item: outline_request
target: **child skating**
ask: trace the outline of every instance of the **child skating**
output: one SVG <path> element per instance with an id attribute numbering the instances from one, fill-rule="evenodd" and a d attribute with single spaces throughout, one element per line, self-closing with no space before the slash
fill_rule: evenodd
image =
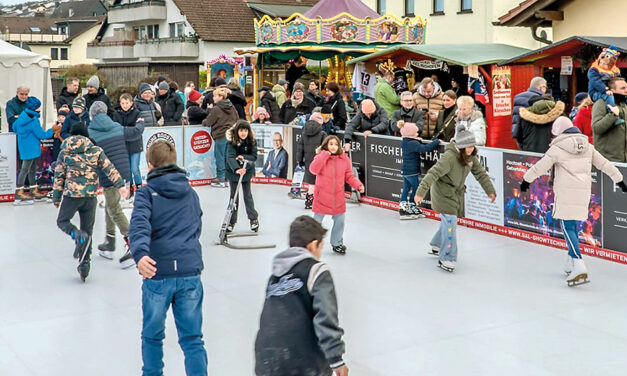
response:
<path id="1" fill-rule="evenodd" d="M 102 170 L 123 196 L 127 194 L 123 179 L 100 147 L 95 146 L 89 138 L 86 125 L 81 122 L 72 126 L 69 137 L 62 143 L 55 171 L 53 198 L 53 203 L 59 210 L 57 225 L 62 231 L 71 236 L 75 243 L 73 256 L 79 263 L 77 269 L 81 278 L 84 282 L 90 271 L 90 260 L 92 244 L 92 234 L 97 203 L 97 193 L 99 184 L 98 169 Z M 79 213 L 80 223 L 80 229 L 70 222 L 77 211 Z"/>
<path id="2" fill-rule="evenodd" d="M 530 183 L 553 168 L 554 174 L 554 209 L 553 217 L 561 220 L 561 226 L 568 248 L 568 259 L 564 271 L 568 275 L 566 279 L 568 285 L 572 286 L 588 282 L 588 274 L 579 247 L 579 222 L 587 219 L 589 212 L 588 208 L 591 194 L 591 171 L 593 166 L 609 176 L 615 183 L 619 185 L 623 192 L 627 192 L 627 186 L 623 181 L 623 177 L 620 171 L 590 145 L 587 136 L 583 135 L 579 129 L 573 126 L 569 118 L 562 116 L 555 121 L 552 127 L 552 133 L 555 137 L 544 157 L 540 160 L 525 173 L 521 187 L 522 192 L 528 191 Z"/>
<path id="3" fill-rule="evenodd" d="M 400 120 L 397 122 L 402 138 L 401 146 L 402 152 L 402 165 L 401 170 L 403 178 L 403 186 L 399 208 L 400 220 L 415 219 L 424 215 L 414 202 L 414 198 L 419 184 L 420 168 L 420 154 L 429 152 L 435 150 L 439 144 L 439 139 L 434 139 L 428 144 L 422 144 L 422 140 L 419 136 L 419 130 L 416 123 L 411 123 Z"/>
<path id="4" fill-rule="evenodd" d="M 305 124 L 303 128 L 301 137 L 297 145 L 296 152 L 296 160 L 298 164 L 305 167 L 305 173 L 303 182 L 308 184 L 308 188 L 305 197 L 305 209 L 311 209 L 313 204 L 314 196 L 313 190 L 316 182 L 316 176 L 310 170 L 310 166 L 316 154 L 316 150 L 321 144 L 327 135 L 322 131 L 323 117 L 319 112 L 316 112 L 311 115 L 309 120 Z"/>
<path id="5" fill-rule="evenodd" d="M 345 345 L 342 339 L 344 332 L 339 325 L 338 312 L 334 283 L 328 266 L 320 261 L 326 231 L 317 221 L 307 216 L 300 216 L 291 223 L 289 234 L 289 248 L 275 256 L 272 267 L 272 274 L 267 285 L 266 295 L 255 344 L 255 375 L 260 376 L 312 375 L 321 376 L 348 376 L 348 369 L 343 360 Z"/>
<path id="6" fill-rule="evenodd" d="M 353 174 L 351 161 L 340 144 L 340 139 L 336 136 L 327 136 L 322 143 L 316 150 L 317 154 L 309 167 L 310 172 L 316 176 L 315 196 L 313 206 L 314 218 L 321 223 L 326 215 L 332 215 L 333 225 L 331 233 L 331 243 L 333 251 L 340 254 L 345 254 L 347 249 L 343 242 L 343 235 L 345 220 L 346 204 L 344 187 L 346 182 L 360 193 L 364 193 L 364 186 L 358 178 Z"/>
<path id="7" fill-rule="evenodd" d="M 432 249 L 431 253 L 439 256 L 438 266 L 447 271 L 452 272 L 456 268 L 457 254 L 457 241 L 456 236 L 457 218 L 463 215 L 465 187 L 465 181 L 468 174 L 472 173 L 493 203 L 497 197 L 489 176 L 477 158 L 475 135 L 464 127 L 460 127 L 454 140 L 446 146 L 445 152 L 440 159 L 429 171 L 419 186 L 415 199 L 416 204 L 420 204 L 425 196 L 429 191 L 433 210 L 441 213 L 441 220 L 439 228 L 430 243 Z"/>
<path id="8" fill-rule="evenodd" d="M 602 51 L 597 60 L 592 63 L 587 73 L 588 81 L 588 91 L 593 103 L 600 99 L 604 100 L 606 104 L 608 112 L 613 112 L 617 115 L 616 103 L 612 92 L 609 88 L 608 83 L 611 78 L 617 77 L 621 76 L 620 70 L 616 65 L 619 54 L 617 47 L 612 45 Z M 614 124 L 619 125 L 625 122 L 622 118 L 618 118 Z"/>
<path id="9" fill-rule="evenodd" d="M 239 120 L 236 124 L 227 131 L 226 135 L 228 142 L 226 150 L 226 176 L 230 186 L 230 197 L 235 196 L 240 176 L 243 176 L 241 185 L 243 193 L 247 216 L 250 222 L 250 229 L 256 233 L 259 227 L 258 214 L 254 206 L 254 202 L 252 194 L 251 180 L 255 172 L 255 162 L 257 158 L 257 147 L 254 133 L 249 123 L 244 120 Z M 239 202 L 239 194 L 235 199 L 235 205 L 232 212 L 230 223 L 227 228 L 227 232 L 232 232 L 237 221 L 237 217 Z M 248 161 L 246 167 L 242 168 L 244 158 Z"/>

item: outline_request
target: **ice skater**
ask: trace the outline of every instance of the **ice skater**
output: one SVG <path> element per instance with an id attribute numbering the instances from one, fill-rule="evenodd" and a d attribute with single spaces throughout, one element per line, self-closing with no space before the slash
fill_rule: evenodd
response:
<path id="1" fill-rule="evenodd" d="M 316 154 L 316 149 L 320 146 L 327 135 L 322 130 L 323 118 L 320 112 L 314 112 L 304 126 L 302 132 L 301 138 L 297 144 L 296 153 L 296 160 L 298 164 L 305 167 L 305 173 L 303 181 L 309 185 L 305 197 L 305 209 L 312 209 L 313 206 L 316 177 L 310 170 L 310 166 Z"/>
<path id="2" fill-rule="evenodd" d="M 431 253 L 439 256 L 438 266 L 447 271 L 453 272 L 456 266 L 457 256 L 457 241 L 456 236 L 457 218 L 463 215 L 465 184 L 466 177 L 471 172 L 493 203 L 496 198 L 496 193 L 489 176 L 478 160 L 475 137 L 473 133 L 462 126 L 457 129 L 456 137 L 446 147 L 444 153 L 437 163 L 431 168 L 419 186 L 415 199 L 416 204 L 420 204 L 429 190 L 433 209 L 441 213 L 441 222 L 438 230 L 430 242 L 432 249 Z"/>
<path id="3" fill-rule="evenodd" d="M 300 216 L 290 224 L 289 239 L 290 247 L 274 257 L 271 276 L 267 286 L 265 299 L 255 344 L 255 376 L 303 375 L 329 376 L 333 373 L 338 376 L 348 376 L 348 369 L 343 360 L 345 345 L 342 339 L 344 332 L 339 325 L 338 312 L 334 283 L 328 266 L 320 261 L 326 230 L 316 221 L 308 216 Z"/>
<path id="4" fill-rule="evenodd" d="M 353 174 L 351 161 L 340 144 L 340 139 L 335 135 L 325 137 L 322 143 L 316 150 L 317 154 L 309 167 L 310 172 L 316 176 L 316 185 L 314 191 L 314 199 L 313 206 L 314 218 L 321 223 L 326 215 L 331 215 L 333 219 L 333 225 L 331 233 L 331 243 L 333 251 L 340 254 L 345 254 L 347 249 L 343 242 L 343 235 L 345 220 L 346 204 L 344 187 L 346 183 L 361 193 L 364 193 L 364 186 L 358 178 Z"/>
<path id="5" fill-rule="evenodd" d="M 589 204 L 591 192 L 591 171 L 593 166 L 605 173 L 621 188 L 623 192 L 627 192 L 627 186 L 623 181 L 623 177 L 620 171 L 590 145 L 587 136 L 583 135 L 579 129 L 574 126 L 569 118 L 562 116 L 555 121 L 552 127 L 552 133 L 555 137 L 544 157 L 540 160 L 525 173 L 521 187 L 522 192 L 527 191 L 531 183 L 540 176 L 553 168 L 554 174 L 554 180 L 553 187 L 555 199 L 555 210 L 552 217 L 561 220 L 561 227 L 569 250 L 567 263 L 564 270 L 567 275 L 566 282 L 571 286 L 588 282 L 588 274 L 579 247 L 579 222 L 587 219 L 589 214 Z"/>

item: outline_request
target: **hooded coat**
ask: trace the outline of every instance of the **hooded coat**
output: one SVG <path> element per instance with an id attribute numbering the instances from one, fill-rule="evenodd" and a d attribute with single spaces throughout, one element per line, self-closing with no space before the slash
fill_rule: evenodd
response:
<path id="1" fill-rule="evenodd" d="M 237 122 L 239 118 L 236 110 L 232 103 L 227 99 L 220 101 L 214 105 L 206 119 L 202 123 L 203 126 L 211 128 L 211 135 L 214 140 L 218 140 L 224 138 L 228 130 Z"/>
<path id="2" fill-rule="evenodd" d="M 588 141 L 589 139 L 590 144 L 593 144 L 593 133 L 591 124 L 592 120 L 592 106 L 586 106 L 578 109 L 578 110 L 574 118 L 573 123 L 584 135 L 588 136 Z"/>
<path id="3" fill-rule="evenodd" d="M 590 145 L 586 136 L 580 133 L 577 128 L 571 127 L 554 139 L 544 157 L 540 160 L 525 173 L 524 180 L 530 183 L 554 167 L 554 180 L 553 187 L 555 198 L 555 210 L 553 214 L 554 218 L 583 221 L 588 218 L 588 209 L 591 192 L 591 172 L 593 166 L 605 173 L 616 183 L 622 181 L 623 177 L 619 170 Z"/>
<path id="4" fill-rule="evenodd" d="M 99 87 L 97 92 L 93 94 L 85 94 L 84 96 L 86 103 L 85 108 L 85 112 L 89 112 L 89 110 L 94 102 L 100 101 L 106 104 L 107 108 L 107 115 L 112 118 L 114 111 L 110 99 L 105 93 L 105 89 Z"/>
<path id="5" fill-rule="evenodd" d="M 66 117 L 62 125 L 60 133 L 61 138 L 64 140 L 72 136 L 70 132 L 73 125 L 79 122 L 84 122 L 88 126 L 90 122 L 89 115 L 85 110 L 79 115 L 74 112 L 72 107 L 69 113 Z M 53 138 L 53 147 L 52 154 L 58 156 L 61 146 L 62 141 L 57 138 Z"/>
<path id="6" fill-rule="evenodd" d="M 281 109 L 277 102 L 273 93 L 267 90 L 261 99 L 261 106 L 263 106 L 270 115 L 270 121 L 275 124 L 281 124 Z"/>
<path id="7" fill-rule="evenodd" d="M 278 107 L 282 107 L 285 102 L 286 102 L 287 98 L 287 96 L 286 89 L 281 85 L 277 84 L 273 86 L 271 90 L 276 100 Z"/>
<path id="8" fill-rule="evenodd" d="M 394 112 L 400 108 L 400 97 L 396 93 L 394 89 L 390 83 L 383 78 L 379 78 L 376 85 L 374 89 L 375 99 L 378 104 L 386 110 L 389 118 L 393 116 Z"/>
<path id="9" fill-rule="evenodd" d="M 334 125 L 343 130 L 345 129 L 348 119 L 346 111 L 346 106 L 344 101 L 340 93 L 337 93 L 332 96 L 326 98 L 324 103 L 328 104 L 332 107 L 333 121 Z"/>
<path id="10" fill-rule="evenodd" d="M 181 125 L 181 118 L 184 110 L 184 106 L 183 102 L 180 97 L 175 90 L 171 89 L 164 95 L 157 95 L 156 102 L 160 105 L 163 118 L 164 118 L 165 125 Z"/>
<path id="11" fill-rule="evenodd" d="M 544 92 L 536 88 L 530 87 L 524 92 L 518 94 L 514 97 L 512 115 L 512 137 L 519 140 L 520 134 L 520 109 L 525 108 L 529 106 L 529 101 L 531 97 L 544 95 Z"/>
<path id="12" fill-rule="evenodd" d="M 73 100 L 78 96 L 78 93 L 70 93 L 68 92 L 66 87 L 63 87 L 61 91 L 58 96 L 56 103 L 56 109 L 58 110 L 64 105 L 71 109 L 72 107 Z"/>
<path id="13" fill-rule="evenodd" d="M 245 108 L 247 104 L 246 98 L 241 90 L 237 89 L 230 89 L 231 91 L 227 98 L 232 103 L 236 110 L 239 118 L 240 119 L 246 120 L 246 115 Z"/>
<path id="14" fill-rule="evenodd" d="M 553 121 L 557 119 L 564 112 L 565 104 L 560 101 L 555 102 L 541 97 L 532 97 L 529 102 L 529 108 L 520 108 L 520 135 L 519 142 L 523 151 L 529 151 L 533 152 L 544 153 L 548 150 L 552 137 L 551 130 Z"/>
<path id="15" fill-rule="evenodd" d="M 249 137 L 244 140 L 240 140 L 236 130 L 236 125 L 227 130 L 226 137 L 228 141 L 226 153 L 226 178 L 232 182 L 237 182 L 241 176 L 235 172 L 243 166 L 236 158 L 237 156 L 242 155 L 248 162 L 246 166 L 246 172 L 242 179 L 242 182 L 247 182 L 251 180 L 255 173 L 255 163 L 257 159 L 258 148 L 255 142 L 250 142 L 249 139 L 255 140 L 255 135 L 252 129 L 249 132 Z"/>
<path id="16" fill-rule="evenodd" d="M 618 125 L 613 125 L 618 118 L 623 119 L 627 119 L 627 105 L 625 102 L 617 101 L 617 106 L 619 110 L 619 116 L 614 115 L 614 113 L 607 110 L 607 105 L 604 99 L 600 99 L 594 103 L 592 110 L 592 125 L 594 144 L 595 148 L 607 159 L 614 162 L 627 162 L 627 128 L 625 123 Z"/>
<path id="17" fill-rule="evenodd" d="M 296 146 L 296 162 L 305 166 L 305 175 L 303 179 L 304 182 L 310 184 L 315 184 L 316 180 L 315 175 L 310 172 L 309 168 L 316 154 L 316 148 L 320 146 L 327 135 L 322 130 L 322 125 L 316 121 L 312 120 L 308 120 L 303 128 L 302 134 L 300 139 Z"/>
<path id="18" fill-rule="evenodd" d="M 434 91 L 431 97 L 427 98 L 423 95 L 423 87 L 419 86 L 418 91 L 412 95 L 417 108 L 421 110 L 425 111 L 424 122 L 424 126 L 422 130 L 421 137 L 426 138 L 432 138 L 434 135 L 437 122 L 432 120 L 427 112 L 437 111 L 438 113 L 443 107 L 443 94 L 439 85 L 434 82 Z"/>
<path id="19" fill-rule="evenodd" d="M 20 158 L 22 160 L 29 160 L 39 158 L 41 155 L 41 140 L 52 138 L 53 134 L 53 130 L 51 129 L 44 131 L 41 126 L 39 113 L 26 108 L 19 116 L 13 124 L 14 131 L 17 135 L 17 141 Z"/>
<path id="20" fill-rule="evenodd" d="M 481 111 L 473 111 L 470 115 L 470 117 L 462 120 L 456 117 L 455 120 L 455 137 L 457 133 L 462 127 L 468 130 L 474 134 L 477 147 L 478 146 L 485 146 L 486 140 L 486 124 Z"/>
<path id="21" fill-rule="evenodd" d="M 309 168 L 310 172 L 316 176 L 316 188 L 314 192 L 313 212 L 317 214 L 328 215 L 338 215 L 346 212 L 345 183 L 347 183 L 357 191 L 363 185 L 359 179 L 353 174 L 351 160 L 345 152 L 338 155 L 331 155 L 328 151 L 322 150 L 316 155 Z"/>
<path id="22" fill-rule="evenodd" d="M 135 138 L 143 132 L 143 124 L 136 127 L 123 127 L 109 118 L 106 114 L 97 114 L 90 123 L 88 130 L 90 138 L 95 141 L 96 145 L 102 148 L 105 153 L 125 181 L 130 181 L 131 177 L 129 155 L 126 145 L 126 134 L 130 138 Z M 99 171 L 100 177 L 100 185 L 105 188 L 113 186 L 113 184 L 102 171 Z"/>
<path id="23" fill-rule="evenodd" d="M 190 100 L 187 103 L 187 116 L 189 125 L 200 125 L 208 117 L 209 111 L 204 110 L 201 106 L 194 102 Z"/>

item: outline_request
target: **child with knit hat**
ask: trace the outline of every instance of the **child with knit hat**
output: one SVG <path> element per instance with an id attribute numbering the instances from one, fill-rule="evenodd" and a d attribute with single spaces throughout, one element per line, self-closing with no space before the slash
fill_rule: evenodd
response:
<path id="1" fill-rule="evenodd" d="M 265 108 L 260 106 L 261 107 L 258 107 L 253 116 L 254 120 L 252 123 L 255 124 L 271 124 L 270 118 L 268 113 L 266 109 Z"/>
<path id="2" fill-rule="evenodd" d="M 419 130 L 416 123 L 405 122 L 401 120 L 397 122 L 402 138 L 401 146 L 403 159 L 402 164 L 401 171 L 403 178 L 403 188 L 400 201 L 399 210 L 400 220 L 412 219 L 416 219 L 422 216 L 422 211 L 418 208 L 414 202 L 414 197 L 419 184 L 420 168 L 420 154 L 435 150 L 439 144 L 439 139 L 433 139 L 429 144 L 422 144 L 422 139 L 418 136 Z"/>
<path id="3" fill-rule="evenodd" d="M 432 167 L 419 185 L 415 199 L 416 204 L 420 204 L 429 191 L 433 210 L 440 212 L 441 218 L 440 227 L 430 242 L 432 249 L 432 254 L 439 256 L 438 266 L 451 273 L 455 269 L 457 257 L 457 249 L 456 232 L 457 218 L 463 215 L 466 176 L 471 172 L 493 203 L 496 198 L 496 193 L 489 176 L 477 158 L 477 153 L 475 135 L 461 125 L 457 130 L 455 138 L 446 146 L 445 151 L 436 164 Z"/>
<path id="4" fill-rule="evenodd" d="M 588 81 L 588 91 L 591 98 L 594 102 L 602 98 L 605 101 L 609 112 L 612 108 L 616 107 L 615 99 L 612 92 L 608 87 L 608 83 L 611 78 L 620 76 L 620 71 L 616 64 L 617 59 L 620 54 L 617 49 L 617 47 L 613 45 L 603 49 L 596 61 L 592 63 L 587 73 Z M 620 118 L 616 120 L 615 125 L 620 125 L 626 121 Z"/>
<path id="5" fill-rule="evenodd" d="M 574 125 L 569 118 L 563 116 L 554 121 L 552 128 L 552 133 L 555 137 L 544 157 L 540 160 L 525 173 L 520 187 L 522 192 L 526 192 L 533 181 L 550 170 L 554 170 L 554 181 L 553 186 L 555 201 L 554 218 L 562 219 L 562 229 L 568 248 L 568 261 L 564 270 L 567 275 L 566 282 L 571 286 L 588 282 L 588 274 L 579 247 L 579 231 L 582 222 L 588 218 L 591 189 L 591 171 L 593 166 L 605 173 L 621 188 L 623 192 L 627 192 L 627 186 L 623 181 L 623 177 L 619 170 L 590 145 L 586 136 Z"/>

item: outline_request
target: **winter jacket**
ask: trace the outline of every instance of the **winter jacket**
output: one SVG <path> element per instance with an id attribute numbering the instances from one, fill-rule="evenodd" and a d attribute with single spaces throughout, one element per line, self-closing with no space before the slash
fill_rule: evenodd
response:
<path id="1" fill-rule="evenodd" d="M 316 148 L 322 144 L 322 142 L 327 135 L 322 130 L 322 125 L 313 120 L 308 120 L 303 128 L 301 137 L 296 146 L 296 154 L 295 158 L 297 163 L 305 166 L 305 175 L 303 179 L 304 182 L 310 184 L 315 184 L 316 180 L 315 175 L 310 172 L 309 168 L 316 154 Z"/>
<path id="2" fill-rule="evenodd" d="M 595 60 L 591 65 L 587 73 L 588 83 L 588 92 L 591 98 L 596 101 L 596 95 L 604 94 L 608 89 L 608 83 L 610 79 L 614 77 L 621 76 L 619 68 L 615 65 L 608 69 L 600 66 L 598 60 Z"/>
<path id="3" fill-rule="evenodd" d="M 213 91 L 215 90 L 210 90 L 203 92 L 203 101 L 200 107 L 204 110 L 208 110 L 212 107 L 209 106 L 214 104 L 213 97 Z"/>
<path id="4" fill-rule="evenodd" d="M 333 113 L 333 119 L 334 125 L 343 130 L 345 129 L 348 119 L 346 111 L 346 105 L 344 102 L 340 93 L 337 93 L 333 96 L 327 97 L 324 102 L 331 105 Z"/>
<path id="5" fill-rule="evenodd" d="M 272 92 L 266 92 L 261 99 L 261 104 L 266 110 L 270 116 L 270 121 L 275 124 L 281 124 L 281 109 L 276 100 Z"/>
<path id="6" fill-rule="evenodd" d="M 233 89 L 227 98 L 232 103 L 236 110 L 238 114 L 239 119 L 246 120 L 246 116 L 245 109 L 247 102 L 246 98 L 241 90 Z"/>
<path id="7" fill-rule="evenodd" d="M 97 101 L 100 101 L 106 104 L 107 108 L 107 115 L 112 118 L 114 110 L 109 97 L 105 94 L 105 90 L 103 88 L 99 88 L 96 94 L 88 94 L 84 95 L 86 103 L 85 112 L 89 112 L 92 104 Z"/>
<path id="8" fill-rule="evenodd" d="M 436 123 L 435 134 L 441 134 L 438 138 L 446 142 L 450 142 L 450 140 L 455 136 L 456 128 L 456 116 L 457 106 L 455 105 L 448 109 L 443 108 L 440 112 Z"/>
<path id="9" fill-rule="evenodd" d="M 89 115 L 85 111 L 78 115 L 71 109 L 70 112 L 66 117 L 62 125 L 60 133 L 61 138 L 64 140 L 72 136 L 70 132 L 73 125 L 79 122 L 84 122 L 88 126 L 90 122 Z M 61 146 L 62 141 L 57 138 L 53 138 L 52 155 L 54 156 L 58 156 Z"/>
<path id="10" fill-rule="evenodd" d="M 165 125 L 181 125 L 181 118 L 184 110 L 184 106 L 183 102 L 180 97 L 175 90 L 170 89 L 165 95 L 157 95 L 156 101 L 161 107 L 162 115 L 164 119 Z"/>
<path id="11" fill-rule="evenodd" d="M 390 123 L 390 134 L 396 136 L 400 136 L 400 130 L 397 124 L 399 120 L 401 120 L 407 123 L 415 123 L 417 126 L 420 133 L 423 129 L 424 123 L 424 116 L 422 111 L 413 107 L 409 111 L 403 107 L 399 109 L 394 111 Z"/>
<path id="12" fill-rule="evenodd" d="M 16 96 L 8 101 L 7 101 L 5 114 L 7 121 L 9 125 L 9 132 L 14 132 L 13 128 L 13 124 L 17 119 L 22 112 L 26 109 L 26 102 L 21 102 L 17 96 Z"/>
<path id="13" fill-rule="evenodd" d="M 431 205 L 434 210 L 443 214 L 454 215 L 459 217 L 463 215 L 466 176 L 471 172 L 476 180 L 480 183 L 487 195 L 495 194 L 495 190 L 488 175 L 476 156 L 471 158 L 469 165 L 462 165 L 459 160 L 459 150 L 453 141 L 446 146 L 444 153 L 436 164 L 430 168 L 427 174 L 419 185 L 417 192 L 417 196 L 424 197 L 430 190 Z"/>
<path id="14" fill-rule="evenodd" d="M 305 95 L 305 97 L 314 103 L 316 107 L 321 107 L 324 103 L 324 99 L 321 94 L 317 92 L 313 92 L 308 90 Z"/>
<path id="15" fill-rule="evenodd" d="M 317 154 L 311 164 L 309 169 L 312 174 L 316 175 L 316 188 L 314 191 L 314 197 L 313 212 L 317 214 L 330 215 L 334 215 L 341 214 L 346 212 L 345 192 L 345 182 L 357 191 L 363 185 L 359 179 L 353 174 L 351 161 L 346 153 L 338 155 L 332 155 L 328 152 L 324 150 Z"/>
<path id="16" fill-rule="evenodd" d="M 125 185 L 123 180 L 118 172 L 100 147 L 94 145 L 89 138 L 77 135 L 69 137 L 63 141 L 55 169 L 53 200 L 56 203 L 60 202 L 62 196 L 78 198 L 81 197 L 96 197 L 98 193 L 99 182 L 98 171 L 100 169 L 105 173 L 110 181 L 113 181 L 116 187 L 120 188 Z"/>
<path id="17" fill-rule="evenodd" d="M 344 137 L 346 142 L 351 142 L 354 131 L 361 132 L 370 131 L 375 134 L 387 134 L 389 125 L 389 121 L 387 116 L 387 112 L 375 102 L 376 110 L 370 118 L 364 115 L 361 110 L 356 115 L 348 124 L 346 128 Z"/>
<path id="18" fill-rule="evenodd" d="M 400 108 L 400 97 L 396 93 L 394 89 L 387 80 L 383 78 L 379 78 L 376 85 L 374 89 L 375 99 L 378 104 L 386 110 L 389 118 L 393 117 L 394 112 Z"/>
<path id="19" fill-rule="evenodd" d="M 208 116 L 202 123 L 203 126 L 211 128 L 211 135 L 214 140 L 218 140 L 224 138 L 226 133 L 239 119 L 237 112 L 232 103 L 227 99 L 218 102 L 210 111 Z"/>
<path id="20" fill-rule="evenodd" d="M 438 112 L 443 109 L 443 94 L 440 86 L 436 83 L 434 83 L 435 88 L 431 97 L 429 98 L 424 97 L 422 85 L 419 87 L 417 92 L 412 95 L 417 108 L 424 111 L 424 125 L 421 135 L 424 138 L 432 138 L 434 135 L 437 121 L 432 121 L 429 115 L 430 112 L 434 111 Z"/>
<path id="21" fill-rule="evenodd" d="M 29 160 L 39 158 L 41 155 L 41 144 L 40 140 L 48 139 L 53 137 L 53 130 L 51 129 L 44 131 L 42 128 L 40 121 L 40 114 L 37 112 L 26 108 L 19 116 L 17 120 L 13 124 L 13 128 L 17 136 L 17 141 L 20 158 L 22 160 Z"/>
<path id="22" fill-rule="evenodd" d="M 277 103 L 278 107 L 282 107 L 285 102 L 286 102 L 287 98 L 286 89 L 282 86 L 277 84 L 272 87 L 271 91 L 275 98 Z"/>
<path id="23" fill-rule="evenodd" d="M 332 374 L 331 368 L 338 368 L 344 365 L 343 357 L 345 346 L 342 338 L 344 331 L 339 325 L 337 300 L 332 276 L 327 265 L 315 259 L 306 248 L 293 247 L 285 250 L 274 257 L 271 276 L 267 285 L 264 304 L 260 321 L 260 326 L 255 343 L 255 374 L 259 376 L 290 375 L 306 375 L 327 376 Z"/>
<path id="24" fill-rule="evenodd" d="M 521 108 L 527 108 L 529 105 L 529 99 L 534 96 L 541 96 L 545 93 L 536 88 L 530 87 L 524 92 L 517 94 L 514 98 L 513 104 L 512 119 L 512 132 L 511 134 L 513 138 L 518 139 L 520 138 L 520 117 L 519 113 Z"/>
<path id="25" fill-rule="evenodd" d="M 607 109 L 607 105 L 604 99 L 600 99 L 594 103 L 592 110 L 592 126 L 594 146 L 599 153 L 609 160 L 615 162 L 627 162 L 627 133 L 625 124 L 617 125 L 613 124 L 618 118 L 627 119 L 627 103 L 617 101 L 617 105 L 619 109 L 619 118 Z"/>
<path id="26" fill-rule="evenodd" d="M 315 103 L 305 97 L 304 96 L 302 102 L 298 106 L 294 107 L 291 99 L 286 101 L 281 108 L 280 113 L 280 117 L 282 124 L 288 124 L 292 122 L 299 114 L 311 114 L 315 107 Z"/>
<path id="27" fill-rule="evenodd" d="M 572 123 L 585 135 L 588 136 L 588 140 L 590 144 L 593 144 L 592 120 L 592 106 L 580 107 Z"/>
<path id="28" fill-rule="evenodd" d="M 228 142 L 227 146 L 226 165 L 226 178 L 232 182 L 237 182 L 241 176 L 235 172 L 235 171 L 243 167 L 241 162 L 235 158 L 241 154 L 248 162 L 246 166 L 246 173 L 242 179 L 243 182 L 247 182 L 251 180 L 255 173 L 255 163 L 257 159 L 257 146 L 255 142 L 251 144 L 248 139 L 241 141 L 235 130 L 236 126 L 234 126 L 228 130 L 226 135 Z M 255 139 L 254 131 L 250 131 L 253 134 L 249 134 L 249 138 Z"/>
<path id="29" fill-rule="evenodd" d="M 204 267 L 202 259 L 202 248 L 199 240 L 202 229 L 202 211 L 198 196 L 190 185 L 185 171 L 174 164 L 154 168 L 148 173 L 147 184 L 139 189 L 135 194 L 134 205 L 129 227 L 130 251 L 136 263 L 144 256 L 148 256 L 156 262 L 156 274 L 151 278 L 155 280 L 177 277 L 183 277 L 199 275 Z"/>
<path id="30" fill-rule="evenodd" d="M 533 99 L 532 97 L 529 108 L 520 108 L 520 135 L 519 142 L 523 151 L 529 151 L 533 152 L 544 153 L 548 150 L 552 137 L 551 130 L 553 121 L 559 117 L 564 111 L 565 106 L 563 102 L 559 101 L 555 102 L 544 99 L 538 101 L 532 104 Z"/>
<path id="31" fill-rule="evenodd" d="M 271 150 L 268 155 L 265 163 L 263 167 L 262 173 L 267 177 L 287 178 L 288 156 L 287 151 L 282 147 L 277 154 L 275 149 Z"/>
<path id="32" fill-rule="evenodd" d="M 139 96 L 137 96 L 134 101 L 134 107 L 140 112 L 139 116 L 143 119 L 146 127 L 151 127 L 158 126 L 158 122 L 161 117 L 161 113 L 160 112 L 155 105 L 154 101 L 147 102 L 147 101 Z"/>
<path id="33" fill-rule="evenodd" d="M 204 110 L 196 103 L 188 100 L 187 107 L 187 113 L 188 121 L 190 125 L 200 125 L 208 117 L 209 111 Z"/>
<path id="34" fill-rule="evenodd" d="M 465 130 L 468 130 L 474 134 L 477 147 L 478 146 L 485 146 L 486 140 L 486 124 L 481 111 L 473 111 L 470 115 L 470 117 L 462 120 L 457 117 L 455 119 L 455 136 L 457 135 L 457 131 L 463 126 Z"/>
<path id="35" fill-rule="evenodd" d="M 128 182 L 131 178 L 129 155 L 126 145 L 126 134 L 133 138 L 137 137 L 137 134 L 141 135 L 143 131 L 143 124 L 133 127 L 123 127 L 109 118 L 106 114 L 98 114 L 92 120 L 88 128 L 90 138 L 95 142 L 97 146 L 101 147 L 109 159 L 114 165 L 116 169 L 124 180 Z M 100 177 L 100 185 L 103 187 L 111 187 L 113 184 L 102 171 L 99 171 Z"/>
<path id="36" fill-rule="evenodd" d="M 403 137 L 401 142 L 402 158 L 403 156 L 401 171 L 403 176 L 413 176 L 421 174 L 420 163 L 420 154 L 429 152 L 435 150 L 438 146 L 441 140 L 435 139 L 428 144 L 424 144 L 420 141 L 416 139 L 405 137 Z"/>
<path id="37" fill-rule="evenodd" d="M 125 127 L 125 134 L 126 132 L 126 127 L 133 127 L 140 126 L 142 131 L 142 132 L 137 132 L 133 135 L 125 136 L 126 142 L 126 147 L 129 154 L 140 153 L 143 149 L 143 136 L 142 138 L 143 131 L 145 125 L 143 119 L 139 116 L 140 112 L 133 106 L 127 111 L 120 109 L 114 113 L 113 121 Z"/>
<path id="38" fill-rule="evenodd" d="M 66 87 L 64 87 L 61 91 L 57 99 L 56 104 L 56 109 L 58 110 L 64 105 L 71 109 L 72 107 L 73 100 L 78 96 L 78 93 L 70 93 L 68 92 Z"/>
<path id="39" fill-rule="evenodd" d="M 525 173 L 524 180 L 530 183 L 554 167 L 554 179 L 553 188 L 555 196 L 553 217 L 565 220 L 576 220 L 581 221 L 587 219 L 589 214 L 588 208 L 591 194 L 591 172 L 593 166 L 605 173 L 616 183 L 622 181 L 623 177 L 619 170 L 590 145 L 586 136 L 580 133 L 577 128 L 571 127 L 563 133 L 555 138 L 545 156 L 541 159 Z"/>

